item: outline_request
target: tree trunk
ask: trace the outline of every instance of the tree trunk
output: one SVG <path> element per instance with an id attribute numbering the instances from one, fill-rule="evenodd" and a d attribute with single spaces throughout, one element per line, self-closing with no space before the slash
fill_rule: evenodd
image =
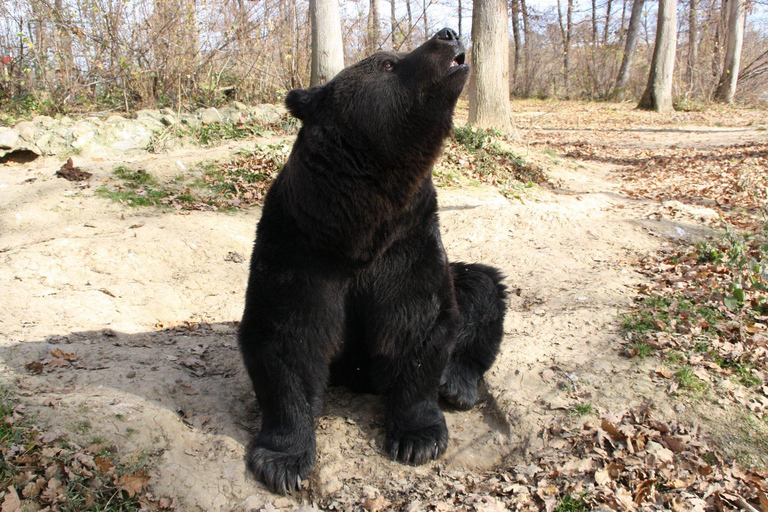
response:
<path id="1" fill-rule="evenodd" d="M 593 49 L 596 46 L 598 30 L 597 17 L 597 0 L 592 0 L 592 31 L 591 38 Z"/>
<path id="2" fill-rule="evenodd" d="M 744 0 L 730 0 L 728 31 L 725 58 L 722 74 L 714 97 L 719 101 L 732 104 L 736 90 L 744 35 L 744 29 L 746 14 Z"/>
<path id="3" fill-rule="evenodd" d="M 505 0 L 475 0 L 472 19 L 472 50 L 471 54 L 472 68 L 469 96 L 469 122 L 483 129 L 494 128 L 509 132 L 511 128 L 509 97 L 509 41 L 507 23 L 507 8 Z"/>
<path id="4" fill-rule="evenodd" d="M 721 0 L 721 9 L 716 11 L 719 15 L 715 27 L 713 46 L 712 65 L 712 76 L 713 80 L 718 81 L 721 74 L 722 57 L 721 56 L 726 22 L 728 9 L 728 0 Z"/>
<path id="5" fill-rule="evenodd" d="M 462 4 L 461 0 L 458 0 L 458 7 L 457 11 L 458 17 L 458 37 L 460 41 L 462 38 Z"/>
<path id="6" fill-rule="evenodd" d="M 520 0 L 520 4 L 523 23 L 523 60 L 524 88 L 523 92 L 526 97 L 530 92 L 531 79 L 530 76 L 530 41 L 531 35 L 529 21 L 528 11 L 526 3 L 526 0 Z"/>
<path id="7" fill-rule="evenodd" d="M 411 0 L 406 0 L 407 15 L 408 21 L 408 29 L 406 39 L 407 42 L 406 47 L 409 51 L 412 49 L 411 40 L 412 42 L 412 32 L 414 27 L 413 22 L 411 6 Z"/>
<path id="8" fill-rule="evenodd" d="M 399 26 L 396 16 L 396 7 L 395 0 L 390 0 L 391 11 L 390 13 L 391 35 L 391 47 L 393 51 L 397 51 L 398 47 L 397 31 Z"/>
<path id="9" fill-rule="evenodd" d="M 563 69 L 564 87 L 566 94 L 566 98 L 569 94 L 570 62 L 570 53 L 572 33 L 572 22 L 573 0 L 568 0 L 565 25 L 563 22 L 560 0 L 557 0 L 558 19 L 563 43 Z"/>
<path id="10" fill-rule="evenodd" d="M 688 32 L 689 38 L 688 69 L 688 77 L 689 87 L 693 89 L 697 74 L 696 72 L 698 57 L 698 0 L 690 0 L 689 19 L 689 28 Z"/>
<path id="11" fill-rule="evenodd" d="M 613 98 L 619 98 L 623 95 L 626 88 L 638 38 L 644 0 L 634 0 L 630 17 L 629 26 L 627 31 L 625 49 L 619 72 L 614 89 Z"/>
<path id="12" fill-rule="evenodd" d="M 423 10 L 424 32 L 424 40 L 425 42 L 429 39 L 430 35 L 428 32 L 428 17 L 427 13 L 428 1 L 426 0 L 422 0 Z"/>
<path id="13" fill-rule="evenodd" d="M 310 0 L 309 10 L 310 16 L 312 47 L 311 80 L 310 85 L 318 85 L 328 81 L 344 68 L 344 58 L 339 7 L 338 0 Z"/>
<path id="14" fill-rule="evenodd" d="M 510 0 L 510 6 L 512 22 L 513 34 L 515 46 L 513 65 L 512 78 L 515 85 L 518 85 L 519 72 L 522 49 L 522 45 L 520 29 L 519 13 L 520 9 L 519 0 Z"/>
<path id="15" fill-rule="evenodd" d="M 603 45 L 606 46 L 608 42 L 610 31 L 610 20 L 612 5 L 612 0 L 607 0 L 606 9 L 606 16 L 604 32 L 603 37 Z"/>
<path id="16" fill-rule="evenodd" d="M 626 17 L 626 12 L 627 0 L 622 0 L 622 12 L 619 33 L 619 42 L 624 36 L 625 25 Z"/>
<path id="17" fill-rule="evenodd" d="M 654 110 L 662 113 L 673 112 L 672 90 L 677 31 L 677 0 L 659 0 L 658 17 L 654 49 L 647 87 L 638 105 L 640 109 Z"/>
<path id="18" fill-rule="evenodd" d="M 368 53 L 372 54 L 378 51 L 380 42 L 380 17 L 378 5 L 378 0 L 370 0 L 370 7 L 368 21 Z"/>

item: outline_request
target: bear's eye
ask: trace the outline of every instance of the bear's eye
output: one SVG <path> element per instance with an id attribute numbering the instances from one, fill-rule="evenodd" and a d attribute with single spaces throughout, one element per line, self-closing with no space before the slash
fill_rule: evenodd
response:
<path id="1" fill-rule="evenodd" d="M 384 70 L 388 72 L 391 72 L 394 68 L 394 64 L 390 61 L 385 61 L 383 67 Z"/>

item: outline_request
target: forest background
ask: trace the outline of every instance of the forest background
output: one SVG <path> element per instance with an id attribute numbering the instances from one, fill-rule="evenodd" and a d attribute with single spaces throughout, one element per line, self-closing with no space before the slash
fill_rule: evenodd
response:
<path id="1" fill-rule="evenodd" d="M 190 109 L 235 101 L 246 103 L 278 102 L 289 89 L 309 86 L 311 61 L 310 1 L 303 0 L 6 0 L 0 4 L 0 109 L 7 113 L 42 113 L 51 115 L 73 111 L 130 111 L 141 108 Z M 508 0 L 507 5 L 509 41 L 510 91 L 514 97 L 638 100 L 646 84 L 654 46 L 658 3 L 653 0 Z M 410 50 L 444 26 L 454 27 L 471 50 L 470 34 L 473 4 L 467 0 L 360 0 L 340 2 L 345 64 L 350 64 L 379 49 Z M 677 38 L 673 94 L 676 109 L 695 109 L 712 99 L 723 71 L 730 2 L 745 0 L 683 0 L 677 3 Z M 768 101 L 768 1 L 746 0 L 742 56 L 735 101 L 754 105 Z M 617 86 L 632 10 L 636 3 L 639 13 L 638 40 L 623 84 Z"/>

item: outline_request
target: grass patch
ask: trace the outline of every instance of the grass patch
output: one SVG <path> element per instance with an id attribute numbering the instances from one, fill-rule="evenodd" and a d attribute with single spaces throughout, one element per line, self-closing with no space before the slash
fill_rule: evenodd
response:
<path id="1" fill-rule="evenodd" d="M 178 210 L 203 210 L 228 211 L 262 203 L 268 189 L 288 155 L 291 147 L 288 141 L 280 141 L 274 144 L 258 146 L 252 151 L 239 153 L 233 160 L 223 163 L 211 162 L 200 165 L 189 174 L 180 176 L 162 183 L 145 170 L 134 170 L 124 166 L 117 167 L 112 174 L 112 183 L 100 187 L 95 191 L 96 195 L 130 207 L 166 207 Z"/>
<path id="2" fill-rule="evenodd" d="M 592 404 L 587 402 L 585 402 L 576 405 L 572 410 L 572 413 L 577 416 L 582 416 L 592 414 L 594 411 Z"/>
<path id="3" fill-rule="evenodd" d="M 690 366 L 684 365 L 677 370 L 675 374 L 675 378 L 680 386 L 680 388 L 693 393 L 704 393 L 708 388 L 707 383 L 696 376 L 693 370 Z"/>
<path id="4" fill-rule="evenodd" d="M 590 505 L 583 494 L 575 498 L 572 494 L 568 493 L 560 498 L 554 510 L 556 512 L 587 512 L 592 509 Z"/>
<path id="5" fill-rule="evenodd" d="M 494 186 L 505 196 L 519 198 L 523 190 L 548 182 L 542 169 L 536 165 L 528 163 L 525 159 L 502 147 L 503 135 L 497 132 L 483 130 L 467 125 L 454 128 L 453 137 L 448 139 L 443 157 L 438 161 L 433 171 L 433 177 L 436 184 L 442 186 L 449 186 L 459 184 L 486 184 Z"/>
<path id="6" fill-rule="evenodd" d="M 91 446 L 84 448 L 61 440 L 46 442 L 40 430 L 27 419 L 14 396 L 6 388 L 0 388 L 0 484 L 0 488 L 9 494 L 18 496 L 21 503 L 21 510 L 39 510 L 46 507 L 64 512 L 87 511 L 131 512 L 144 509 L 143 504 L 153 505 L 153 509 L 175 509 L 175 504 L 170 500 L 158 500 L 145 494 L 149 480 L 146 464 L 139 467 L 124 464 L 114 459 L 114 452 L 105 448 L 103 439 L 95 438 Z M 76 425 L 76 430 L 85 425 L 81 430 L 90 430 L 90 423 L 86 420 Z"/>

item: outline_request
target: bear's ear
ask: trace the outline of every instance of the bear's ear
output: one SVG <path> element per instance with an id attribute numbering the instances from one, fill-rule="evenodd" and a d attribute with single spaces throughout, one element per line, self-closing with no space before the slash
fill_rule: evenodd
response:
<path id="1" fill-rule="evenodd" d="M 285 100 L 285 103 L 290 113 L 295 117 L 303 121 L 307 120 L 317 109 L 320 103 L 324 88 L 323 86 L 315 86 L 307 89 L 295 89 L 289 92 Z"/>

